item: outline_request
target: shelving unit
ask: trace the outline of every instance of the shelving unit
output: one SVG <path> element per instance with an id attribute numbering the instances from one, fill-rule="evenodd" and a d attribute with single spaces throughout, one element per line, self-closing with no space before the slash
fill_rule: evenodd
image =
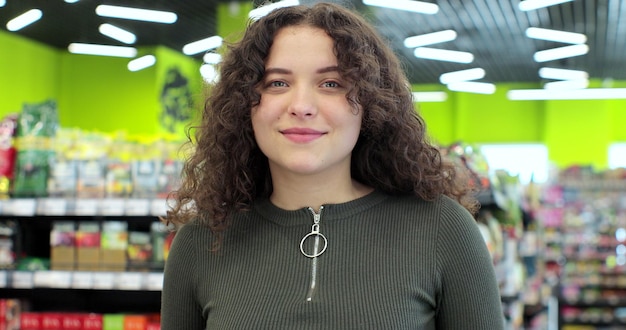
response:
<path id="1" fill-rule="evenodd" d="M 553 239 L 547 247 L 547 252 L 558 266 L 559 283 L 555 294 L 558 299 L 559 311 L 559 329 L 563 330 L 586 329 L 609 330 L 626 328 L 626 180 L 595 180 L 565 180 L 550 188 L 547 209 L 544 213 L 544 223 Z"/>
<path id="2" fill-rule="evenodd" d="M 31 269 L 18 269 L 19 260 L 27 257 L 44 260 L 49 259 L 51 255 L 51 231 L 54 223 L 60 221 L 103 223 L 109 221 L 122 221 L 128 224 L 128 231 L 150 232 L 153 223 L 159 222 L 159 216 L 165 213 L 165 199 L 97 199 L 89 200 L 46 198 L 37 199 L 13 199 L 0 201 L 0 223 L 11 223 L 14 229 L 13 240 L 16 263 L 12 266 L 0 270 L 0 299 L 19 299 L 31 312 L 114 313 L 158 313 L 160 309 L 160 294 L 163 278 L 163 262 L 147 262 L 141 266 L 141 270 L 128 269 L 124 271 L 50 270 L 35 266 Z"/>

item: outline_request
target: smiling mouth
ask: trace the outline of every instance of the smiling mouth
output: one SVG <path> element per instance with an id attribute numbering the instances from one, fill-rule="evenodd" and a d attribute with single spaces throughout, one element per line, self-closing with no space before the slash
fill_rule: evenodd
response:
<path id="1" fill-rule="evenodd" d="M 288 129 L 280 132 L 288 139 L 293 142 L 300 143 L 305 143 L 313 141 L 317 139 L 326 134 L 326 133 L 320 131 L 309 129 Z"/>

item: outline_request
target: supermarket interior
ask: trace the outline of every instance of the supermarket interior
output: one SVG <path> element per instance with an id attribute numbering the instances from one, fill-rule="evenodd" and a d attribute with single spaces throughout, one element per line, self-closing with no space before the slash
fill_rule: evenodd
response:
<path id="1" fill-rule="evenodd" d="M 248 21 L 265 14 L 260 10 L 320 1 L 208 0 L 204 1 L 126 0 L 0 0 L 0 329 L 51 329 L 158 330 L 163 269 L 174 234 L 160 219 L 168 211 L 170 194 L 178 188 L 186 153 L 187 129 L 201 113 L 208 86 L 220 79 L 217 70 L 225 46 L 238 40 Z M 626 70 L 626 0 L 501 1 L 497 0 L 341 0 L 334 1 L 359 11 L 376 26 L 402 60 L 413 91 L 416 111 L 425 119 L 427 133 L 445 157 L 471 172 L 481 207 L 475 218 L 492 259 L 500 290 L 503 314 L 507 330 L 626 330 Z M 107 8 L 147 9 L 151 19 L 165 12 L 162 22 L 107 14 Z M 446 50 L 454 58 L 442 59 L 428 51 Z M 96 45 L 109 54 L 99 54 L 82 47 Z"/>

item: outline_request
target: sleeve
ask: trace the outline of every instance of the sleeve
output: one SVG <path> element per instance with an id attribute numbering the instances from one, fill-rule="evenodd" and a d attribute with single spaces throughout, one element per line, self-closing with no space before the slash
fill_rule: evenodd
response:
<path id="1" fill-rule="evenodd" d="M 161 300 L 161 330 L 196 329 L 205 329 L 206 324 L 202 314 L 202 308 L 198 303 L 196 291 L 198 274 L 197 273 L 196 241 L 194 238 L 194 234 L 198 228 L 194 225 L 185 225 L 177 231 L 171 246 L 164 270 L 164 279 Z"/>
<path id="2" fill-rule="evenodd" d="M 464 208 L 450 200 L 442 208 L 437 241 L 437 267 L 441 281 L 439 294 L 437 298 L 436 325 L 437 330 L 471 329 L 476 330 L 497 330 L 504 329 L 504 317 L 499 290 L 492 261 L 485 242 L 474 219 Z"/>

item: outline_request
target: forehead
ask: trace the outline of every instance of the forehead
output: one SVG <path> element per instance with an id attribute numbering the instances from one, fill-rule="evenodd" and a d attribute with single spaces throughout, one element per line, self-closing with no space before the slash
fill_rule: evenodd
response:
<path id="1" fill-rule="evenodd" d="M 314 27 L 297 25 L 282 28 L 277 31 L 269 51 L 267 62 L 278 61 L 282 61 L 288 59 L 301 62 L 306 60 L 327 61 L 329 60 L 336 61 L 336 57 L 334 51 L 334 41 L 324 30 Z"/>

